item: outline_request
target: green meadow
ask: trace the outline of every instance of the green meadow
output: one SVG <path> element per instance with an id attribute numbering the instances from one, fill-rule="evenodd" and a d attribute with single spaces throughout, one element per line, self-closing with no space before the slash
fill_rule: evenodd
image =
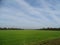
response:
<path id="1" fill-rule="evenodd" d="M 39 42 L 47 40 L 55 39 L 56 38 L 60 38 L 60 31 L 50 31 L 38 30 L 0 30 L 0 45 L 39 45 Z"/>

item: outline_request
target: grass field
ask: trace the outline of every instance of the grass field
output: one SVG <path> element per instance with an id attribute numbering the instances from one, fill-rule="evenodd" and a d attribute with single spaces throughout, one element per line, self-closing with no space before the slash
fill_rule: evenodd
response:
<path id="1" fill-rule="evenodd" d="M 33 30 L 0 30 L 0 45 L 38 45 L 40 41 L 53 39 L 58 38 L 60 38 L 60 31 L 45 31 Z"/>

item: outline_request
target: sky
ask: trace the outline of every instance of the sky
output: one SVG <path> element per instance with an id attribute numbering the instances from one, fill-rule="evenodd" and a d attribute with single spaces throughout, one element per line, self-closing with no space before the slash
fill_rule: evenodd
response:
<path id="1" fill-rule="evenodd" d="M 28 29 L 37 29 L 45 27 L 45 28 L 49 27 L 53 27 L 54 28 L 55 27 L 56 28 L 60 27 L 60 0 L 0 0 L 0 27 L 14 27 Z"/>

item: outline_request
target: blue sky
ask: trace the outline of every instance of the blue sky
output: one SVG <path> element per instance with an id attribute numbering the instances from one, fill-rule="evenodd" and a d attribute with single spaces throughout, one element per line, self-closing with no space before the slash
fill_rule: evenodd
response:
<path id="1" fill-rule="evenodd" d="M 32 29 L 46 27 L 60 27 L 60 0 L 1 0 L 0 3 L 0 27 L 15 27 L 28 29 Z"/>

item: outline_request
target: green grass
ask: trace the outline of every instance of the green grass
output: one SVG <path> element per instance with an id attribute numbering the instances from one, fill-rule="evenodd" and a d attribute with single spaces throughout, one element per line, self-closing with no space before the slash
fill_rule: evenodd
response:
<path id="1" fill-rule="evenodd" d="M 60 31 L 45 31 L 33 30 L 0 30 L 0 45 L 37 45 L 40 41 L 44 40 L 48 40 L 56 38 L 60 38 Z"/>

